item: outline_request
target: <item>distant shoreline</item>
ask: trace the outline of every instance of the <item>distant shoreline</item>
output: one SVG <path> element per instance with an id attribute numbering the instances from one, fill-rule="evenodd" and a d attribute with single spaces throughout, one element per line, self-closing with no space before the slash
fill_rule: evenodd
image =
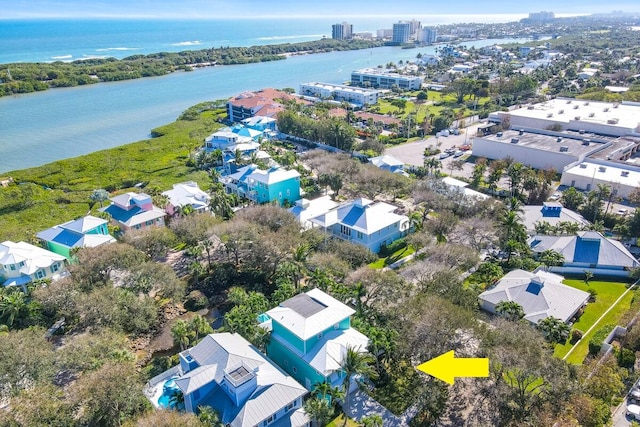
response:
<path id="1" fill-rule="evenodd" d="M 105 58 L 82 59 L 71 62 L 62 61 L 0 64 L 0 97 L 43 91 L 51 89 L 160 76 L 179 71 L 191 71 L 195 69 L 223 65 L 236 65 L 283 60 L 291 56 L 304 55 L 337 51 L 360 50 L 384 46 L 384 42 L 371 40 L 337 40 L 325 38 L 318 40 L 307 42 L 252 46 L 247 48 L 243 47 L 226 47 L 174 52 L 159 52 L 146 55 L 136 54 L 120 59 L 111 57 Z"/>

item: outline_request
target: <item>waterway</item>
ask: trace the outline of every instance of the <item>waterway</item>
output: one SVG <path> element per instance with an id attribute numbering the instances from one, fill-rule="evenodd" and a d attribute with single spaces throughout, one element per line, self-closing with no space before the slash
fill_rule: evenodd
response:
<path id="1" fill-rule="evenodd" d="M 0 173 L 44 164 L 54 161 L 121 145 L 150 137 L 151 129 L 175 120 L 180 113 L 190 106 L 204 101 L 226 98 L 245 91 L 269 87 L 280 88 L 289 87 L 298 88 L 301 83 L 312 81 L 339 83 L 349 80 L 352 70 L 393 62 L 413 60 L 419 52 L 423 54 L 433 53 L 435 48 L 402 49 L 398 47 L 383 47 L 374 49 L 295 56 L 281 61 L 231 66 L 210 67 L 190 72 L 177 72 L 166 76 L 62 89 L 52 89 L 44 92 L 0 98 Z M 523 39 L 483 40 L 466 43 L 467 46 L 481 47 L 497 43 L 524 42 L 524 38 Z"/>

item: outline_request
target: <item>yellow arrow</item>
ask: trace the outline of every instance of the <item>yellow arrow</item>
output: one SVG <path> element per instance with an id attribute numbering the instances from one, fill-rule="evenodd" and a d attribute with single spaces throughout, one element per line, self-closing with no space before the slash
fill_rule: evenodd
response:
<path id="1" fill-rule="evenodd" d="M 437 378 L 453 386 L 455 377 L 489 377 L 489 358 L 455 358 L 452 350 L 417 366 L 418 370 Z"/>

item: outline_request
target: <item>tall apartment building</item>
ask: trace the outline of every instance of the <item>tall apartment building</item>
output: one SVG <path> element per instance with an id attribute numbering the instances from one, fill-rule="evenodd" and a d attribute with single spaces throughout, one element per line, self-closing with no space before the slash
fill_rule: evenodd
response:
<path id="1" fill-rule="evenodd" d="M 393 25 L 392 41 L 396 43 L 406 43 L 416 39 L 417 34 L 421 27 L 420 21 L 414 20 L 409 21 L 400 21 L 394 24 Z"/>
<path id="2" fill-rule="evenodd" d="M 346 22 L 334 24 L 332 26 L 332 38 L 340 40 L 351 39 L 353 35 L 353 25 Z"/>
<path id="3" fill-rule="evenodd" d="M 553 21 L 555 19 L 555 15 L 553 12 L 543 11 L 541 12 L 533 13 L 529 13 L 528 21 L 532 23 L 544 23 Z"/>
<path id="4" fill-rule="evenodd" d="M 420 77 L 387 72 L 387 70 L 368 68 L 351 72 L 351 86 L 370 87 L 384 89 L 389 89 L 395 86 L 404 90 L 420 90 L 422 83 L 422 78 Z"/>
<path id="5" fill-rule="evenodd" d="M 412 34 L 411 31 L 411 24 L 407 22 L 399 22 L 393 24 L 392 42 L 397 43 L 408 43 Z"/>
<path id="6" fill-rule="evenodd" d="M 438 34 L 436 29 L 432 28 L 424 27 L 426 28 L 421 28 L 417 33 L 417 40 L 420 42 L 427 44 L 432 44 L 436 42 Z"/>

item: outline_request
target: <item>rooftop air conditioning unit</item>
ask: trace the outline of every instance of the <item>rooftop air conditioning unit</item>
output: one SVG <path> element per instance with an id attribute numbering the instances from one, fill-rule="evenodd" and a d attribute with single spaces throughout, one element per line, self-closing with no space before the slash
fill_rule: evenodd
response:
<path id="1" fill-rule="evenodd" d="M 529 110 L 533 110 L 536 108 L 532 105 L 530 105 L 526 108 Z"/>
<path id="2" fill-rule="evenodd" d="M 519 142 L 519 138 L 512 138 L 510 142 L 513 144 L 517 144 Z"/>
<path id="3" fill-rule="evenodd" d="M 572 102 L 572 100 L 567 100 L 566 102 L 567 104 L 571 104 Z"/>
<path id="4" fill-rule="evenodd" d="M 564 113 L 564 109 L 560 109 L 558 113 L 559 114 L 563 114 Z"/>
<path id="5" fill-rule="evenodd" d="M 607 121 L 608 124 L 618 124 L 619 120 L 618 118 L 612 118 Z"/>
<path id="6" fill-rule="evenodd" d="M 561 138 L 563 137 L 557 137 L 556 142 L 560 143 L 560 141 L 561 143 L 563 139 Z"/>
<path id="7" fill-rule="evenodd" d="M 578 109 L 579 107 L 579 105 L 575 105 L 574 104 L 573 109 Z"/>
<path id="8" fill-rule="evenodd" d="M 629 175 L 629 171 L 622 171 L 621 174 L 622 177 L 628 177 Z"/>
<path id="9" fill-rule="evenodd" d="M 614 109 L 617 109 L 619 106 L 618 102 L 617 104 L 616 102 L 613 106 Z"/>
<path id="10" fill-rule="evenodd" d="M 547 116 L 547 118 L 549 118 L 553 117 L 553 113 L 548 113 Z"/>
<path id="11" fill-rule="evenodd" d="M 576 116 L 573 118 L 577 121 L 579 121 L 581 118 L 581 116 Z"/>
<path id="12" fill-rule="evenodd" d="M 524 129 L 520 129 L 519 131 L 519 135 L 522 135 L 520 136 L 524 135 Z"/>
<path id="13" fill-rule="evenodd" d="M 562 152 L 567 152 L 569 151 L 569 147 L 567 146 L 561 146 L 559 151 Z"/>
<path id="14" fill-rule="evenodd" d="M 604 172 L 606 171 L 606 167 L 602 166 L 601 165 L 598 169 L 598 172 Z"/>
<path id="15" fill-rule="evenodd" d="M 584 169 L 588 168 L 587 167 L 587 165 L 585 164 L 581 164 L 580 163 L 579 168 Z"/>
<path id="16" fill-rule="evenodd" d="M 497 132 L 496 137 L 500 138 L 501 137 L 503 136 L 503 132 Z"/>
<path id="17" fill-rule="evenodd" d="M 603 109 L 604 112 L 608 112 L 609 110 L 609 108 L 607 107 Z"/>
<path id="18" fill-rule="evenodd" d="M 584 103 L 585 106 L 588 106 L 589 104 L 588 100 L 587 102 Z"/>
<path id="19" fill-rule="evenodd" d="M 584 139 L 582 143 L 582 145 L 587 146 L 590 144 L 590 140 L 588 139 Z"/>
<path id="20" fill-rule="evenodd" d="M 585 133 L 585 130 L 581 129 L 577 132 L 579 132 L 580 135 L 581 133 L 581 135 Z"/>

